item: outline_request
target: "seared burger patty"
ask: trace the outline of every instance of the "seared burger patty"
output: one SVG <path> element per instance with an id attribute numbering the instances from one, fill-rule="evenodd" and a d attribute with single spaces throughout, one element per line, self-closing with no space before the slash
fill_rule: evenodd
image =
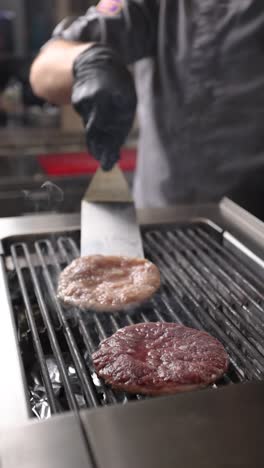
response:
<path id="1" fill-rule="evenodd" d="M 158 268 L 152 263 L 144 259 L 113 256 L 107 256 L 93 255 L 95 256 L 82 257 L 75 260 L 63 271 L 59 278 L 58 291 L 58 296 L 64 303 L 86 309 L 92 309 L 98 311 L 117 311 L 144 301 L 150 298 L 160 286 L 160 274 Z"/>
<path id="2" fill-rule="evenodd" d="M 228 368 L 228 356 L 222 344 L 216 339 L 207 333 L 172 323 L 142 323 L 135 325 L 129 326 L 119 330 L 112 336 L 101 343 L 97 352 L 93 353 L 93 361 L 97 375 L 114 388 L 126 392 L 153 395 L 171 394 L 207 386 L 221 378 Z"/>

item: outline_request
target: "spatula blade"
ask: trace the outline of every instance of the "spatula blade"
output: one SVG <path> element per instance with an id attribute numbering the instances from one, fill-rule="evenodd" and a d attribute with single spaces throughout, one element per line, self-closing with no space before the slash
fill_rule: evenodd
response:
<path id="1" fill-rule="evenodd" d="M 103 172 L 100 168 L 96 173 L 82 201 L 81 212 L 81 256 L 96 254 L 105 255 L 117 255 L 135 257 L 144 257 L 142 241 L 136 215 L 135 207 L 129 189 L 127 182 L 120 169 L 116 166 L 111 172 Z"/>

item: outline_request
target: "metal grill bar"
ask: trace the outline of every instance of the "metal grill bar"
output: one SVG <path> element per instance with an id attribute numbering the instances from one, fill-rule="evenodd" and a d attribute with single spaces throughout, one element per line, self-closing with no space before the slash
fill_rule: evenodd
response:
<path id="1" fill-rule="evenodd" d="M 52 322 L 50 315 L 46 306 L 37 274 L 31 263 L 30 256 L 28 249 L 26 244 L 15 244 L 14 249 L 22 248 L 25 257 L 27 262 L 28 268 L 30 272 L 36 296 L 40 309 L 43 318 L 47 329 L 51 345 L 53 352 L 57 359 L 59 369 L 69 404 L 70 409 L 77 411 L 78 407 L 75 397 L 72 391 L 70 382 L 67 375 L 67 371 L 66 367 Z M 28 292 L 25 287 L 22 292 L 25 304 L 29 304 Z M 30 310 L 28 310 L 28 314 L 30 314 Z M 44 380 L 44 381 L 46 385 L 46 381 Z"/>
<path id="2" fill-rule="evenodd" d="M 34 315 L 28 295 L 26 286 L 22 272 L 19 263 L 17 255 L 17 250 L 16 246 L 12 246 L 11 250 L 21 289 L 23 296 L 27 318 L 32 335 L 33 339 L 33 343 L 36 353 L 45 385 L 48 398 L 50 405 L 51 413 L 56 413 L 57 407 L 56 401 L 53 390 L 52 385 L 48 371 L 44 353 L 42 347 L 41 342 L 35 320 Z"/>
<path id="3" fill-rule="evenodd" d="M 46 361 L 49 352 L 44 346 L 47 338 L 57 364 L 66 398 L 68 409 L 78 410 L 81 404 L 76 396 L 65 360 L 69 354 L 86 406 L 90 407 L 120 402 L 124 403 L 134 398 L 141 399 L 140 394 L 136 397 L 113 391 L 97 378 L 93 368 L 91 356 L 101 341 L 122 327 L 140 322 L 157 321 L 168 321 L 175 322 L 210 332 L 222 342 L 229 353 L 231 363 L 229 372 L 218 384 L 226 384 L 247 380 L 259 380 L 264 378 L 264 324 L 263 317 L 264 293 L 262 284 L 258 277 L 230 251 L 223 244 L 218 232 L 201 225 L 192 225 L 163 230 L 158 229 L 146 231 L 143 236 L 146 255 L 160 268 L 162 275 L 162 283 L 161 292 L 148 303 L 128 313 L 110 314 L 83 312 L 78 309 L 67 309 L 62 306 L 56 295 L 58 277 L 63 268 L 79 255 L 79 249 L 72 236 L 17 243 L 11 246 L 11 253 L 17 275 L 27 319 L 48 400 L 52 413 L 62 411 L 53 387 Z M 36 307 L 40 311 L 45 327 L 39 327 L 36 321 L 35 313 Z M 35 304 L 32 303 L 32 292 L 30 288 L 34 290 Z"/>
<path id="4" fill-rule="evenodd" d="M 259 288 L 263 289 L 263 284 L 256 275 L 251 272 L 236 258 L 232 252 L 227 250 L 219 244 L 205 232 L 197 227 L 195 239 L 203 248 L 208 249 L 208 253 L 221 265 L 222 265 L 225 272 L 229 272 L 227 277 L 232 281 L 229 283 L 231 287 L 233 286 L 245 295 L 246 291 L 242 287 L 246 288 L 253 296 L 247 296 L 249 300 L 253 303 L 260 312 L 262 318 L 263 310 L 261 306 L 264 302 L 264 295 L 251 283 L 246 279 L 247 275 L 251 280 L 257 284 Z M 193 234 L 191 231 L 187 234 L 193 238 Z M 254 296 L 258 299 L 257 300 L 253 298 Z M 243 275 L 239 273 L 243 271 Z"/>
<path id="5" fill-rule="evenodd" d="M 50 294 L 56 308 L 56 312 L 62 324 L 64 333 L 77 371 L 82 384 L 83 392 L 87 402 L 90 405 L 96 405 L 97 399 L 90 376 L 86 371 L 85 365 L 76 343 L 75 339 L 63 312 L 62 307 L 59 302 L 56 295 L 56 291 L 47 267 L 45 263 L 45 258 L 42 252 L 43 246 L 47 252 L 54 257 L 54 265 L 58 276 L 61 271 L 55 252 L 51 244 L 47 241 L 35 243 L 36 251 L 40 259 L 43 272 Z"/>
<path id="6" fill-rule="evenodd" d="M 251 303 L 255 307 L 255 301 L 253 300 L 241 290 L 233 278 L 226 274 L 226 273 L 221 267 L 221 262 L 218 258 L 218 267 L 213 269 L 215 259 L 205 255 L 203 251 L 199 246 L 200 243 L 198 238 L 195 243 L 200 260 L 200 266 L 198 264 L 197 268 L 200 275 L 206 278 L 209 284 L 214 288 L 215 298 L 221 301 L 225 305 L 224 312 L 226 311 L 228 316 L 232 318 L 233 323 L 243 332 L 247 334 L 248 340 L 254 344 L 263 355 L 264 351 L 262 343 L 264 336 L 263 334 L 264 324 L 263 320 L 261 321 L 258 315 L 259 306 L 251 310 L 246 304 Z M 187 237 L 184 239 L 180 232 L 179 238 L 183 243 L 184 241 L 187 248 L 194 248 L 194 241 Z M 175 246 L 179 246 L 179 242 L 177 241 L 177 237 L 172 238 L 170 235 L 170 239 Z M 237 288 L 241 294 L 243 295 L 237 293 Z M 235 309 L 239 306 L 239 311 Z M 240 314 L 242 310 L 244 314 Z M 196 266 L 198 262 L 195 261 Z"/>

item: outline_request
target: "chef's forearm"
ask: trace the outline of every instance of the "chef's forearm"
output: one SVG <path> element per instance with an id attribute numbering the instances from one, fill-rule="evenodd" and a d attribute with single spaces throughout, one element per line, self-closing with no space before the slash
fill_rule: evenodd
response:
<path id="1" fill-rule="evenodd" d="M 84 50 L 88 48 L 90 44 L 84 43 L 69 42 L 60 39 L 49 42 L 43 49 L 35 60 L 31 68 L 30 77 L 31 85 L 35 94 L 54 104 L 59 105 L 69 104 L 71 100 L 71 95 L 73 80 L 73 76 L 72 71 L 75 58 Z"/>

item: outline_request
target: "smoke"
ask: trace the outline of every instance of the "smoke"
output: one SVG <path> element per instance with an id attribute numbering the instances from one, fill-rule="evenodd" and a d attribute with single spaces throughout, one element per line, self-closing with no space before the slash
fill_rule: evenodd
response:
<path id="1" fill-rule="evenodd" d="M 25 202 L 25 211 L 29 213 L 30 212 L 36 213 L 41 212 L 55 212 L 59 210 L 60 206 L 64 200 L 64 193 L 62 189 L 58 186 L 50 181 L 46 181 L 39 189 L 35 190 L 23 190 L 22 192 Z"/>
<path id="2" fill-rule="evenodd" d="M 40 188 L 45 190 L 48 196 L 48 201 L 50 210 L 55 205 L 59 205 L 63 202 L 64 198 L 64 193 L 62 189 L 55 184 L 49 181 L 46 181 Z"/>

